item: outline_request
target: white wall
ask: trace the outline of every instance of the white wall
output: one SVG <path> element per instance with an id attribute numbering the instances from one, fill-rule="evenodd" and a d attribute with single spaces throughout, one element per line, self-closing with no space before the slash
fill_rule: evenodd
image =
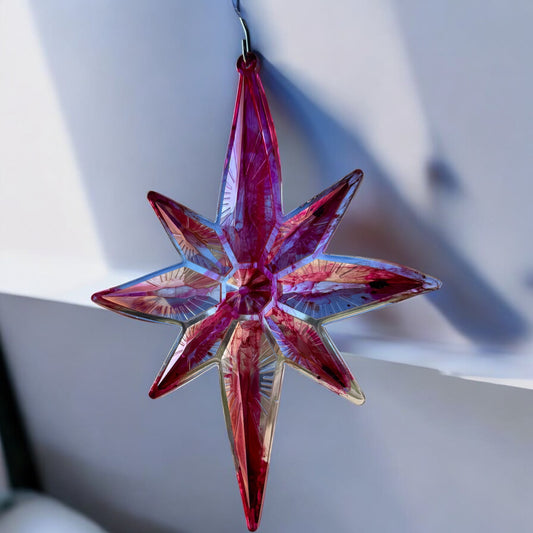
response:
<path id="1" fill-rule="evenodd" d="M 460 380 L 436 372 L 532 388 L 533 260 L 530 211 L 533 72 L 531 66 L 533 7 L 529 1 L 506 2 L 351 1 L 243 0 L 255 47 L 264 55 L 263 77 L 280 140 L 286 209 L 291 209 L 357 166 L 367 175 L 334 240 L 332 251 L 404 262 L 443 279 L 442 291 L 331 326 L 340 347 L 356 356 L 350 361 L 370 401 L 358 410 L 291 374 L 285 383 L 262 530 L 353 531 L 356 526 L 371 532 L 526 531 L 532 516 L 525 498 L 531 493 L 531 391 Z M 155 188 L 206 215 L 214 215 L 233 106 L 241 31 L 229 1 L 5 0 L 0 3 L 0 155 L 1 333 L 47 489 L 117 531 L 237 531 L 244 526 L 214 375 L 208 375 L 166 399 L 151 403 L 145 393 L 173 339 L 172 328 L 141 324 L 88 307 L 90 293 L 176 262 L 175 254 L 144 196 Z"/>

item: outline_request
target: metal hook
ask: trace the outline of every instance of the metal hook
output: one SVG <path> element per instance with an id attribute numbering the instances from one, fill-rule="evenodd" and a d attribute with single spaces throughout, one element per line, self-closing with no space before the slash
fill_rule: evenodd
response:
<path id="1" fill-rule="evenodd" d="M 244 37 L 245 37 L 242 41 L 242 53 L 244 61 L 246 61 L 246 56 L 251 52 L 250 35 L 248 27 L 246 21 L 243 17 L 240 8 L 240 0 L 232 0 L 233 6 L 236 13 L 239 19 L 244 32 Z"/>

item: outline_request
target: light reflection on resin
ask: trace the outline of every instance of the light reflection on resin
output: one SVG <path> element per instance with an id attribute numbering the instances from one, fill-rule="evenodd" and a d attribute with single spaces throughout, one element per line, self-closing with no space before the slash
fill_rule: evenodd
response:
<path id="1" fill-rule="evenodd" d="M 252 267 L 237 269 L 228 282 L 226 301 L 235 311 L 237 315 L 256 315 L 263 311 L 266 306 L 276 297 L 276 282 L 270 273 L 262 269 Z"/>
<path id="2" fill-rule="evenodd" d="M 174 201 L 154 192 L 149 193 L 149 200 L 174 245 L 183 258 L 183 263 L 126 284 L 92 295 L 95 302 L 111 310 L 140 319 L 181 324 L 181 332 L 150 390 L 150 396 L 156 398 L 180 387 L 213 365 L 219 366 L 223 406 L 248 528 L 253 531 L 259 526 L 285 363 L 334 392 L 357 404 L 364 403 L 364 395 L 323 326 L 323 322 L 352 315 L 438 288 L 439 282 L 412 269 L 389 263 L 361 258 L 328 256 L 324 251 L 364 175 L 357 169 L 293 212 L 283 216 L 281 201 L 281 174 L 276 136 L 254 55 L 238 61 L 239 82 L 233 122 L 225 166 L 217 221 L 213 223 Z"/>

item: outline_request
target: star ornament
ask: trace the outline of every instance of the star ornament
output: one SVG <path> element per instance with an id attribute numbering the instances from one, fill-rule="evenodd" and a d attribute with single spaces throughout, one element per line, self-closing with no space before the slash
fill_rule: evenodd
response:
<path id="1" fill-rule="evenodd" d="M 155 399 L 180 387 L 213 366 L 219 368 L 223 407 L 248 527 L 253 532 L 259 524 L 285 365 L 291 366 L 335 393 L 360 406 L 365 396 L 324 328 L 324 323 L 352 315 L 436 289 L 441 285 L 439 281 L 406 267 L 371 259 L 328 255 L 325 250 L 364 174 L 359 170 L 354 171 L 294 211 L 284 216 L 281 204 L 281 172 L 276 135 L 258 70 L 257 58 L 251 54 L 238 60 L 239 85 L 216 222 L 211 222 L 182 205 L 156 192 L 149 192 L 148 199 L 182 259 L 180 263 L 122 285 L 94 294 L 93 301 L 113 311 L 139 319 L 180 325 L 181 331 L 148 394 Z"/>

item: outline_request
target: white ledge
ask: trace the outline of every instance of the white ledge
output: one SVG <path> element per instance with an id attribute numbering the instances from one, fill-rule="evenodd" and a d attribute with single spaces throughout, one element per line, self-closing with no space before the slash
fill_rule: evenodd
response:
<path id="1" fill-rule="evenodd" d="M 378 323 L 370 323 L 361 316 L 333 323 L 327 326 L 338 347 L 345 353 L 380 360 L 433 369 L 443 374 L 476 381 L 482 381 L 508 386 L 533 389 L 533 360 L 520 350 L 497 350 L 493 348 L 483 350 L 467 343 L 463 345 L 425 342 L 415 339 L 391 337 Z M 97 308 L 90 299 L 92 293 L 139 277 L 147 273 L 134 270 L 107 269 L 101 262 L 90 262 L 70 257 L 48 256 L 26 252 L 5 252 L 0 255 L 3 272 L 0 278 L 0 293 L 72 305 L 77 305 Z"/>

